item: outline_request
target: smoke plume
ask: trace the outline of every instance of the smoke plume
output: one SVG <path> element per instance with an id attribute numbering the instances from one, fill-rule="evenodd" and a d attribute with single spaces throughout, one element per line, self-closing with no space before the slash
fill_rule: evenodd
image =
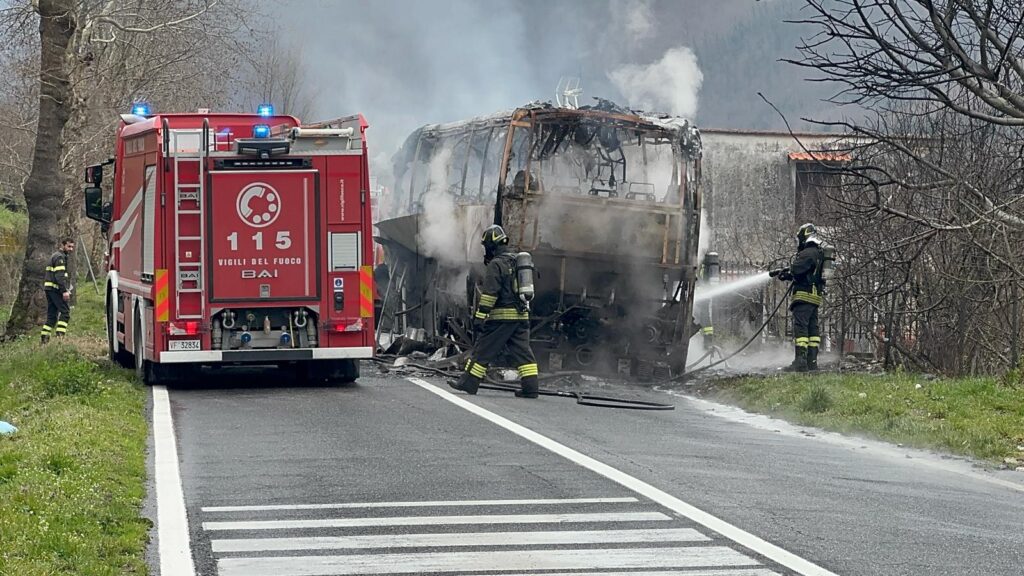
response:
<path id="1" fill-rule="evenodd" d="M 465 261 L 463 250 L 463 234 L 461 224 L 458 220 L 457 208 L 454 196 L 446 190 L 447 171 L 452 152 L 450 148 L 445 148 L 433 157 L 428 167 L 429 182 L 427 191 L 423 198 L 422 213 L 418 235 L 418 241 L 424 254 L 443 264 L 454 267 Z"/>
<path id="2" fill-rule="evenodd" d="M 628 64 L 619 67 L 609 73 L 609 78 L 624 96 L 631 107 L 652 111 L 666 111 L 674 115 L 692 119 L 696 117 L 698 93 L 704 76 L 698 67 L 696 57 L 690 48 L 680 46 L 668 50 L 659 60 L 647 65 Z"/>

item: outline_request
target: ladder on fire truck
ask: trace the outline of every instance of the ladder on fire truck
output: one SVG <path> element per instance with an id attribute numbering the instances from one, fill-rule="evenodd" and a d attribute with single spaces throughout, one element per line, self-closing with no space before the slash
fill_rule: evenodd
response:
<path id="1" fill-rule="evenodd" d="M 169 131 L 168 154 L 172 157 L 175 207 L 174 226 L 174 260 L 175 298 L 177 317 L 183 319 L 202 319 L 205 315 L 205 304 L 203 274 L 205 267 L 205 238 L 202 232 L 205 221 L 205 185 L 204 170 L 208 153 L 209 131 L 208 123 L 204 120 L 204 127 L 200 129 L 177 129 Z M 198 310 L 182 310 L 182 294 L 198 294 Z M 185 246 L 189 243 L 198 243 L 198 258 L 182 256 L 192 254 Z M 182 236 L 182 228 L 198 230 L 198 236 Z M 195 182 L 185 180 L 192 180 L 192 171 L 188 169 L 191 165 L 195 165 Z M 190 218 L 196 224 L 189 227 L 182 225 Z M 194 202 L 194 207 L 182 208 L 188 202 Z"/>

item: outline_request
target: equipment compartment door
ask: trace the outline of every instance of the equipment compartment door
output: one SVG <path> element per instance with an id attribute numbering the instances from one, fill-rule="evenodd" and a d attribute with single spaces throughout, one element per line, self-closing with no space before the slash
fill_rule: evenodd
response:
<path id="1" fill-rule="evenodd" d="M 318 172 L 314 170 L 297 171 L 210 171 L 207 205 L 211 207 L 207 223 L 207 234 L 210 253 L 208 274 L 211 302 L 239 301 L 318 300 L 320 293 L 319 270 L 320 253 L 316 240 L 319 236 Z"/>

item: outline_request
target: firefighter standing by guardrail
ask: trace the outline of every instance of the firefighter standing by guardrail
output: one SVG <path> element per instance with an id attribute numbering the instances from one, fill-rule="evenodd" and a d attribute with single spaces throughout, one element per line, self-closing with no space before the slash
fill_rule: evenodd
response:
<path id="1" fill-rule="evenodd" d="M 521 381 L 521 390 L 515 393 L 517 397 L 537 398 L 539 389 L 538 368 L 530 344 L 529 301 L 533 296 L 532 262 L 528 253 L 515 253 L 508 247 L 509 239 L 501 226 L 492 225 L 484 230 L 482 238 L 487 269 L 478 306 L 474 315 L 475 344 L 462 376 L 458 381 L 448 383 L 453 388 L 471 394 L 476 393 L 489 365 L 495 361 L 504 351 L 517 366 Z"/>
<path id="2" fill-rule="evenodd" d="M 70 317 L 70 302 L 72 286 L 67 268 L 68 255 L 74 252 L 75 242 L 71 239 L 64 239 L 61 243 L 60 249 L 51 256 L 50 262 L 46 269 L 44 287 L 47 303 L 47 319 L 41 330 L 41 343 L 46 344 L 54 333 L 60 338 L 66 334 Z"/>

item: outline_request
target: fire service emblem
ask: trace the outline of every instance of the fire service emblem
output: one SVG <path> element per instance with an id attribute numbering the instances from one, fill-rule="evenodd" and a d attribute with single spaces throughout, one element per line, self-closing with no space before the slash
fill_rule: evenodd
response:
<path id="1" fill-rule="evenodd" d="M 236 202 L 236 207 L 239 217 L 249 226 L 257 228 L 263 228 L 273 223 L 279 215 L 281 210 L 281 203 L 280 194 L 269 184 L 259 182 L 250 184 L 241 190 Z"/>

